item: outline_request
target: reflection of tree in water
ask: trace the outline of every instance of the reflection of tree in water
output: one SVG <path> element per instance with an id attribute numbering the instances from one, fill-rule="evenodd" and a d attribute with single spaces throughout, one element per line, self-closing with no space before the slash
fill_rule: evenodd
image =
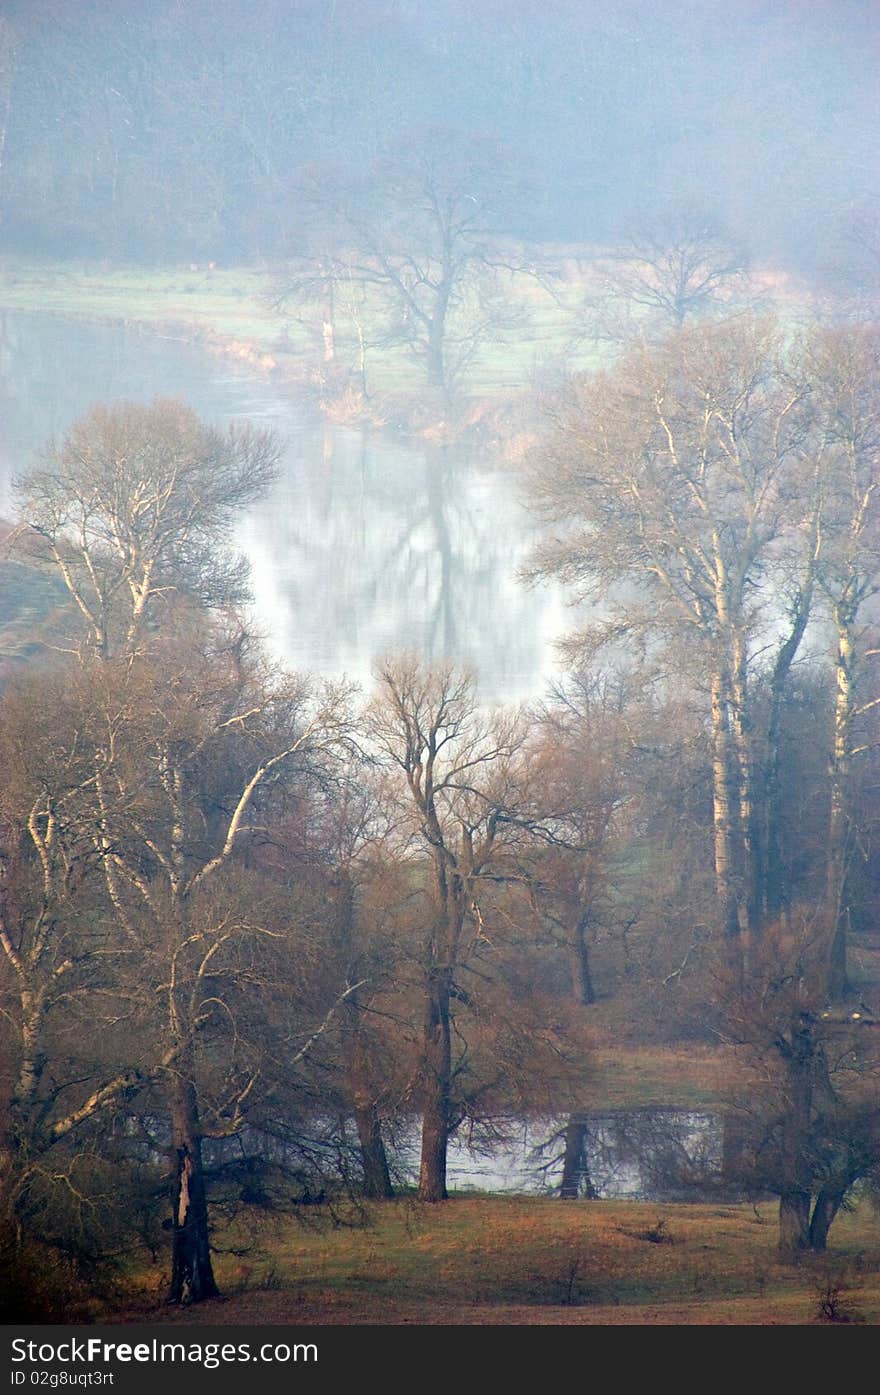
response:
<path id="1" fill-rule="evenodd" d="M 515 574 L 528 546 L 528 526 L 519 511 L 512 482 L 497 473 L 476 468 L 456 449 L 430 444 L 417 450 L 326 427 L 322 438 L 299 441 L 279 491 L 254 515 L 250 551 L 256 546 L 265 572 L 278 577 L 275 596 L 263 603 L 277 607 L 276 642 L 297 666 L 314 666 L 366 679 L 374 656 L 409 648 L 432 658 L 449 657 L 473 662 L 489 695 L 502 697 L 536 687 L 544 659 L 540 622 L 547 600 L 518 586 Z"/>
<path id="2" fill-rule="evenodd" d="M 715 1115 L 678 1110 L 646 1108 L 574 1116 L 532 1152 L 532 1167 L 548 1179 L 561 1170 L 569 1183 L 564 1195 L 589 1199 L 625 1195 L 660 1201 L 693 1200 L 697 1196 L 718 1193 L 721 1155 L 721 1122 Z"/>
<path id="3" fill-rule="evenodd" d="M 404 642 L 434 659 L 460 656 L 495 672 L 507 647 L 515 643 L 520 630 L 515 616 L 499 614 L 499 593 L 516 568 L 510 562 L 510 536 L 505 541 L 496 529 L 506 512 L 504 500 L 480 497 L 479 476 L 449 447 L 430 445 L 424 449 L 422 478 L 413 477 L 397 519 L 395 532 L 378 561 L 370 583 L 376 598 L 394 596 L 404 601 L 404 628 L 410 632 Z"/>
<path id="4" fill-rule="evenodd" d="M 237 365 L 219 364 L 178 340 L 115 325 L 95 325 L 11 312 L 0 317 L 0 490 L 11 513 L 9 482 L 13 472 L 27 465 L 53 434 L 61 434 L 96 401 L 118 398 L 145 402 L 155 395 L 182 396 L 209 420 L 247 419 L 275 428 L 289 443 L 282 479 L 243 524 L 236 538 L 252 562 L 257 626 L 268 635 L 279 658 L 294 667 L 334 676 L 343 672 L 367 682 L 374 657 L 408 647 L 435 658 L 445 655 L 475 663 L 485 696 L 500 699 L 530 695 L 540 686 L 553 589 L 527 590 L 516 581 L 516 569 L 525 559 L 533 526 L 518 503 L 516 482 L 502 471 L 474 463 L 456 447 L 398 442 L 307 420 L 299 403 Z"/>

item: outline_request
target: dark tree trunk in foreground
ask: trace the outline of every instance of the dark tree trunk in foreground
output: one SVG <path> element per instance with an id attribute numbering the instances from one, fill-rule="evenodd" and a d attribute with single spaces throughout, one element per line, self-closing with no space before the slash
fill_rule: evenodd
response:
<path id="1" fill-rule="evenodd" d="M 363 1193 L 366 1199 L 388 1199 L 394 1197 L 394 1192 L 378 1115 L 373 1107 L 355 1107 L 355 1119 L 359 1142 L 363 1172 Z"/>
<path id="2" fill-rule="evenodd" d="M 197 1302 L 217 1295 L 218 1291 L 213 1273 L 210 1251 L 207 1202 L 202 1161 L 202 1143 L 195 1089 L 190 1079 L 178 1078 L 173 1085 L 172 1106 L 172 1139 L 175 1161 L 175 1173 L 173 1193 L 173 1240 L 172 1273 L 169 1299 L 170 1303 Z"/>
<path id="3" fill-rule="evenodd" d="M 844 1191 L 838 1188 L 828 1187 L 821 1190 L 814 1205 L 809 1231 L 809 1246 L 815 1252 L 821 1253 L 826 1250 L 828 1233 L 843 1201 Z"/>
<path id="4" fill-rule="evenodd" d="M 830 1189 L 820 1192 L 814 1213 L 815 1232 L 811 1223 L 812 1184 L 811 1133 L 817 1099 L 827 1098 L 831 1093 L 826 1056 L 821 1041 L 817 1039 L 812 1014 L 802 1012 L 792 1024 L 788 1040 L 779 1044 L 785 1067 L 787 1109 L 782 1125 L 780 1148 L 782 1173 L 780 1191 L 778 1247 L 780 1258 L 791 1261 L 812 1248 L 814 1238 L 821 1241 L 821 1249 L 837 1207 L 831 1208 L 832 1197 Z"/>
<path id="5" fill-rule="evenodd" d="M 845 1190 L 836 1185 L 830 1185 L 819 1191 L 810 1213 L 812 1198 L 809 1192 L 799 1189 L 780 1197 L 779 1253 L 783 1259 L 795 1260 L 806 1252 L 822 1253 L 826 1251 L 828 1234 L 843 1201 Z"/>
<path id="6" fill-rule="evenodd" d="M 451 1005 L 454 999 L 467 1007 L 470 998 L 456 983 L 456 974 L 471 951 L 464 934 L 466 924 L 479 936 L 480 919 L 476 885 L 499 850 L 501 815 L 513 793 L 506 767 L 518 759 L 524 740 L 524 728 L 479 713 L 470 674 L 446 662 L 432 669 L 409 654 L 387 665 L 379 675 L 384 692 L 373 708 L 371 728 L 391 764 L 402 770 L 407 786 L 405 801 L 415 815 L 417 833 L 433 872 L 419 929 L 424 978 L 421 991 L 423 1018 L 418 1085 L 423 1119 L 418 1199 L 431 1203 L 445 1201 L 448 1138 L 462 1115 L 458 1076 L 453 1073 Z M 515 821 L 505 817 L 504 828 Z"/>
<path id="7" fill-rule="evenodd" d="M 434 969 L 430 976 L 424 1044 L 424 1083 L 425 1097 L 422 1126 L 422 1143 L 418 1199 L 424 1201 L 435 1202 L 447 1199 L 446 1171 L 449 1128 L 451 1075 L 450 996 L 450 971 Z"/>
<path id="8" fill-rule="evenodd" d="M 810 1248 L 810 1193 L 802 1188 L 792 1187 L 780 1196 L 779 1215 L 779 1235 L 778 1246 L 780 1257 L 784 1259 L 794 1259 Z"/>
<path id="9" fill-rule="evenodd" d="M 588 945 L 586 938 L 586 925 L 589 917 L 580 918 L 575 930 L 575 941 L 572 957 L 572 974 L 575 999 L 580 1005 L 589 1006 L 595 1003 L 596 997 L 592 979 Z"/>
<path id="10" fill-rule="evenodd" d="M 356 990 L 349 993 L 342 1027 L 344 1052 L 348 1065 L 349 1086 L 360 1150 L 363 1175 L 363 1195 L 368 1199 L 392 1198 L 394 1194 L 375 1096 L 374 1072 L 371 1068 L 368 1043 L 365 1038 L 360 998 Z M 338 937 L 348 956 L 352 956 L 354 941 L 353 928 L 356 915 L 353 883 L 347 874 L 340 878 L 336 899 L 336 916 Z"/>

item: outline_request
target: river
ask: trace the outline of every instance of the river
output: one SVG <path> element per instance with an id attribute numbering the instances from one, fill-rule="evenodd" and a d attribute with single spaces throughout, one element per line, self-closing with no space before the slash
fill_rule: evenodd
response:
<path id="1" fill-rule="evenodd" d="M 241 522 L 237 541 L 252 565 L 253 620 L 277 658 L 292 668 L 368 684 L 375 659 L 401 649 L 414 649 L 433 659 L 448 657 L 474 665 L 485 701 L 522 700 L 539 694 L 554 671 L 553 641 L 570 622 L 559 592 L 550 586 L 528 589 L 516 577 L 532 543 L 533 525 L 519 499 L 512 467 L 471 451 L 330 426 L 276 381 L 174 338 L 128 326 L 18 312 L 0 314 L 0 512 L 14 518 L 11 482 L 53 436 L 58 437 L 94 403 L 122 399 L 146 402 L 155 395 L 183 397 L 206 419 L 220 423 L 243 418 L 274 429 L 284 441 L 283 466 L 276 487 Z"/>
<path id="2" fill-rule="evenodd" d="M 652 1107 L 593 1112 L 580 1116 L 584 1129 L 578 1194 L 599 1199 L 634 1199 L 663 1202 L 732 1198 L 740 1192 L 722 1177 L 723 1121 L 717 1112 Z M 517 1195 L 559 1195 L 567 1118 L 547 1116 L 516 1120 L 472 1132 L 458 1130 L 449 1143 L 447 1179 L 451 1192 L 480 1192 Z M 314 1118 L 306 1128 L 306 1148 L 246 1128 L 233 1139 L 206 1140 L 205 1155 L 209 1166 L 238 1166 L 247 1154 L 288 1167 L 315 1196 L 336 1173 L 342 1150 L 357 1151 L 354 1121 Z M 415 1189 L 419 1170 L 420 1123 L 416 1118 L 397 1120 L 387 1152 L 396 1186 Z M 164 1137 L 164 1125 L 156 1120 L 153 1131 L 156 1138 Z M 323 1158 L 323 1172 L 315 1165 Z"/>

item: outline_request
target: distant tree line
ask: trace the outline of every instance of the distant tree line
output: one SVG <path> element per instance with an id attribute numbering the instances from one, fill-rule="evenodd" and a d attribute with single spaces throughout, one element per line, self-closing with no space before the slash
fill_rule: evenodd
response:
<path id="1" fill-rule="evenodd" d="M 560 3 L 382 3 L 378 0 L 266 0 L 257 7 L 234 0 L 147 0 L 123 7 L 108 0 L 6 0 L 0 20 L 0 228 L 7 246 L 54 255 L 165 261 L 251 261 L 279 254 L 296 214 L 296 184 L 301 170 L 318 163 L 362 172 L 417 130 L 443 124 L 505 144 L 533 193 L 517 205 L 515 233 L 544 239 L 618 245 L 624 229 L 669 201 L 669 189 L 686 202 L 704 198 L 710 169 L 714 219 L 749 239 L 759 260 L 816 271 L 856 261 L 867 272 L 876 250 L 876 190 L 870 187 L 873 73 L 867 60 L 877 34 L 871 14 L 786 4 L 736 13 L 714 0 L 679 24 L 645 4 L 617 15 L 614 7 Z"/>

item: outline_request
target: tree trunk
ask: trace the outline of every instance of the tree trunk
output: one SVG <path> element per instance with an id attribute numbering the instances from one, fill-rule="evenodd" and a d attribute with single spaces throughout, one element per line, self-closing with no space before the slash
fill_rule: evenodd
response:
<path id="1" fill-rule="evenodd" d="M 441 327 L 438 331 L 432 322 L 427 342 L 426 357 L 428 377 L 430 385 L 444 394 L 447 386 L 444 353 L 444 338 Z"/>
<path id="2" fill-rule="evenodd" d="M 347 1065 L 348 1083 L 360 1148 L 363 1173 L 363 1195 L 369 1199 L 390 1198 L 394 1195 L 376 1102 L 375 1068 L 371 1070 L 369 1047 L 364 1031 L 360 1000 L 356 990 L 350 993 L 346 1001 L 342 1027 L 343 1050 Z M 334 900 L 336 933 L 347 958 L 351 959 L 353 948 L 353 928 L 356 916 L 354 887 L 350 875 L 344 871 L 339 876 Z"/>
<path id="3" fill-rule="evenodd" d="M 780 746 L 781 734 L 782 694 L 773 689 L 771 699 L 771 711 L 768 726 L 766 757 L 763 781 L 763 812 L 764 822 L 762 882 L 764 908 L 768 923 L 772 924 L 778 919 L 788 899 L 783 870 L 781 758 Z"/>
<path id="4" fill-rule="evenodd" d="M 844 998 L 849 991 L 848 968 L 848 950 L 849 928 L 848 919 L 838 916 L 835 921 L 830 950 L 828 980 L 828 998 L 834 1001 Z"/>
<path id="5" fill-rule="evenodd" d="M 848 991 L 847 946 L 849 923 L 849 908 L 847 900 L 847 868 L 850 827 L 849 811 L 851 758 L 850 754 L 856 658 L 852 629 L 851 607 L 843 600 L 834 607 L 837 631 L 836 692 L 833 747 L 830 769 L 831 787 L 827 874 L 827 898 L 830 939 L 828 978 L 828 996 L 831 1001 L 840 1000 Z"/>
<path id="6" fill-rule="evenodd" d="M 335 312 L 335 300 L 333 282 L 328 276 L 322 311 L 322 326 L 323 360 L 325 366 L 329 368 L 335 364 L 336 357 Z"/>
<path id="7" fill-rule="evenodd" d="M 773 923 L 778 917 L 789 899 L 784 879 L 782 855 L 782 808 L 783 794 L 781 778 L 781 734 L 786 688 L 789 674 L 806 630 L 812 609 L 816 550 L 818 546 L 818 524 L 814 518 L 809 556 L 804 577 L 793 606 L 791 629 L 778 651 L 770 682 L 770 709 L 763 776 L 763 863 L 759 873 L 763 896 L 763 906 L 768 922 Z"/>
<path id="8" fill-rule="evenodd" d="M 362 319 L 359 309 L 350 311 L 355 327 L 358 346 L 358 375 L 360 382 L 360 389 L 365 401 L 369 397 L 366 362 L 366 338 Z"/>
<path id="9" fill-rule="evenodd" d="M 745 938 L 744 951 L 744 969 L 747 975 L 753 945 L 762 928 L 761 837 L 754 796 L 754 757 L 752 724 L 750 719 L 746 670 L 746 648 L 741 634 L 737 631 L 734 637 L 734 659 L 731 689 L 731 728 L 734 745 L 738 819 L 738 827 L 741 843 L 742 877 L 744 888 Z"/>
<path id="10" fill-rule="evenodd" d="M 450 1000 L 451 976 L 450 970 L 433 968 L 429 975 L 427 1008 L 424 1039 L 424 1086 L 425 1096 L 422 1126 L 422 1142 L 418 1199 L 424 1201 L 435 1202 L 447 1199 L 446 1172 L 450 1109 L 451 1069 Z"/>
<path id="11" fill-rule="evenodd" d="M 825 1187 L 819 1193 L 814 1206 L 809 1228 L 809 1245 L 813 1251 L 823 1253 L 826 1249 L 828 1232 L 842 1204 L 844 1192 L 841 1188 Z"/>
<path id="12" fill-rule="evenodd" d="M 173 1238 L 172 1271 L 169 1299 L 171 1303 L 197 1302 L 218 1295 L 211 1262 L 207 1203 L 202 1162 L 202 1141 L 195 1088 L 191 1080 L 177 1075 L 173 1080 L 171 1105 L 172 1143 L 176 1165 L 173 1192 Z"/>
<path id="13" fill-rule="evenodd" d="M 21 987 L 19 996 L 21 1007 L 21 1058 L 19 1070 L 12 1096 L 11 1105 L 14 1112 L 24 1114 L 31 1106 L 36 1096 L 44 1065 L 44 1058 L 40 1048 L 44 1015 L 43 1011 L 44 1001 L 43 994 Z"/>
<path id="14" fill-rule="evenodd" d="M 437 288 L 429 319 L 426 348 L 426 359 L 430 384 L 446 396 L 449 387 L 446 360 L 446 340 L 447 318 L 452 287 L 449 270 L 446 269 Z"/>
<path id="15" fill-rule="evenodd" d="M 355 1119 L 360 1148 L 363 1172 L 363 1194 L 368 1199 L 391 1199 L 394 1193 L 379 1119 L 374 1107 L 355 1107 Z"/>
<path id="16" fill-rule="evenodd" d="M 817 1068 L 824 1068 L 824 1059 L 816 1045 L 813 1023 L 809 1014 L 801 1013 L 791 1023 L 790 1040 L 780 1048 L 786 1075 L 786 1109 L 782 1124 L 778 1254 L 785 1259 L 793 1259 L 809 1247 L 810 1206 L 811 1200 L 808 1149 Z"/>
<path id="17" fill-rule="evenodd" d="M 575 929 L 575 940 L 572 957 L 572 973 L 575 1001 L 581 1005 L 588 1006 L 595 1003 L 595 993 L 592 981 L 589 957 L 589 948 L 586 941 L 586 927 L 583 919 L 580 919 Z"/>
<path id="18" fill-rule="evenodd" d="M 725 938 L 730 965 L 738 980 L 742 983 L 743 971 L 738 879 L 739 863 L 736 842 L 736 827 L 731 795 L 732 788 L 729 713 L 729 694 L 723 673 L 717 667 L 711 675 L 711 708 L 713 747 L 713 835 L 716 889 L 721 925 Z"/>
<path id="19" fill-rule="evenodd" d="M 810 1193 L 802 1188 L 793 1187 L 780 1195 L 779 1216 L 779 1232 L 778 1249 L 780 1258 L 784 1260 L 794 1260 L 810 1248 Z"/>

